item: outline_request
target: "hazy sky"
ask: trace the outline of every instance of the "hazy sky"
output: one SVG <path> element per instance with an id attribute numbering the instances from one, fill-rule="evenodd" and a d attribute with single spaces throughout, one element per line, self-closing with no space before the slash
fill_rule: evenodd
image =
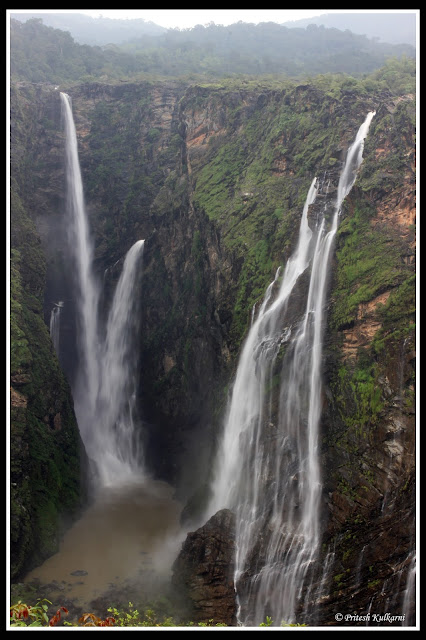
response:
<path id="1" fill-rule="evenodd" d="M 253 9 L 228 10 L 212 9 L 139 9 L 123 10 L 109 9 L 87 10 L 83 9 L 75 10 L 65 10 L 57 9 L 51 10 L 28 9 L 24 10 L 8 10 L 17 13 L 29 12 L 40 13 L 57 13 L 61 12 L 72 13 L 82 13 L 96 17 L 100 15 L 111 18 L 142 18 L 147 21 L 151 21 L 166 28 L 189 28 L 199 24 L 203 25 L 212 22 L 226 26 L 239 21 L 256 23 L 270 21 L 279 23 L 317 16 L 327 13 L 365 13 L 372 12 L 376 13 L 383 12 L 390 13 L 394 10 L 353 10 L 320 9 L 314 10 Z M 410 10 L 395 10 L 396 12 L 410 12 Z"/>

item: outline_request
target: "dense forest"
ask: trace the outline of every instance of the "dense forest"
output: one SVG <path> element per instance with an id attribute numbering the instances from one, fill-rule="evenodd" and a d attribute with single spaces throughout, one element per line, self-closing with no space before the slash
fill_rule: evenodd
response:
<path id="1" fill-rule="evenodd" d="M 340 611 L 382 616 L 384 626 L 396 626 L 384 616 L 391 612 L 402 626 L 415 624 L 416 482 L 416 60 L 413 46 L 388 44 L 326 26 L 291 28 L 272 23 L 198 26 L 192 29 L 140 34 L 118 44 L 82 45 L 68 32 L 34 19 L 10 22 L 10 514 L 10 568 L 12 603 L 47 598 L 45 608 L 11 607 L 16 619 L 26 625 L 22 611 L 48 625 L 47 610 L 60 623 L 60 604 L 69 609 L 71 624 L 105 626 L 112 610 L 117 626 L 181 626 L 188 620 L 201 626 L 338 625 Z M 118 579 L 102 596 L 82 604 L 54 582 L 28 581 L 28 575 L 56 553 L 70 525 L 90 511 L 98 472 L 78 423 L 79 297 L 69 223 L 63 102 L 69 93 L 89 226 L 93 241 L 93 271 L 100 282 L 99 319 L 105 328 L 128 251 L 144 238 L 143 273 L 133 292 L 140 303 L 132 348 L 139 362 L 133 396 L 137 429 L 143 443 L 143 473 L 171 486 L 180 508 L 180 543 L 170 568 L 171 581 L 159 589 L 127 591 Z M 259 343 L 255 370 L 260 379 L 262 349 L 277 346 L 262 391 L 266 399 L 254 444 L 241 471 L 241 497 L 256 476 L 262 515 L 243 528 L 238 504 L 222 505 L 212 516 L 208 511 L 227 410 L 244 345 L 253 325 L 285 279 L 284 267 L 298 251 L 300 215 L 304 210 L 313 235 L 330 223 L 346 155 L 368 113 L 371 120 L 356 181 L 341 208 L 326 278 L 317 455 L 321 475 L 314 568 L 309 583 L 301 577 L 292 614 L 281 620 L 280 588 L 257 593 L 273 542 L 277 503 L 291 526 L 301 510 L 294 493 L 270 495 L 283 478 L 294 488 L 303 472 L 295 457 L 299 445 L 289 446 L 280 431 L 285 394 L 281 389 L 291 363 L 292 343 L 302 317 L 313 266 L 301 274 L 277 332 Z M 238 603 L 234 591 L 237 535 L 260 526 L 238 581 Z M 61 338 L 54 347 L 52 336 L 53 311 L 61 309 Z M 73 575 L 81 587 L 87 572 L 82 553 Z M 287 574 L 284 552 L 277 555 L 278 586 Z M 318 198 L 306 209 L 307 195 L 317 179 Z M 132 563 L 152 559 L 139 546 Z M 258 477 L 252 470 L 260 461 L 263 466 Z"/>
<path id="2" fill-rule="evenodd" d="M 45 25 L 69 32 L 78 43 L 91 45 L 120 44 L 132 39 L 147 35 L 156 36 L 163 34 L 168 30 L 152 22 L 141 19 L 126 19 L 110 18 L 100 15 L 93 17 L 80 13 L 39 13 L 26 11 L 25 13 L 11 13 L 11 18 L 24 22 L 30 19 L 41 19 Z M 373 40 L 394 44 L 402 44 L 416 46 L 416 15 L 414 11 L 408 12 L 382 13 L 369 11 L 367 20 L 365 12 L 355 13 L 340 13 L 322 14 L 314 17 L 284 22 L 280 25 L 289 28 L 305 29 L 308 25 L 323 26 L 366 36 Z M 264 22 L 270 22 L 268 18 L 269 14 L 267 9 L 264 15 Z M 180 31 L 177 26 L 173 31 Z M 191 30 L 187 28 L 183 30 L 187 32 Z M 246 18 L 243 22 L 250 22 Z M 206 25 L 204 20 L 201 24 Z"/>
<path id="3" fill-rule="evenodd" d="M 120 45 L 93 46 L 78 44 L 68 32 L 43 25 L 41 19 L 34 18 L 24 23 L 11 19 L 10 73 L 12 79 L 56 83 L 77 81 L 142 79 L 147 74 L 153 76 L 183 78 L 221 78 L 244 74 L 251 75 L 275 74 L 280 76 L 299 77 L 331 73 L 344 73 L 359 77 L 369 73 L 383 66 L 389 58 L 415 58 L 415 48 L 409 45 L 394 45 L 376 42 L 364 36 L 312 24 L 306 29 L 289 29 L 274 23 L 253 24 L 237 23 L 228 27 L 214 25 L 200 26 L 186 30 L 170 30 L 159 36 L 144 35 Z"/>

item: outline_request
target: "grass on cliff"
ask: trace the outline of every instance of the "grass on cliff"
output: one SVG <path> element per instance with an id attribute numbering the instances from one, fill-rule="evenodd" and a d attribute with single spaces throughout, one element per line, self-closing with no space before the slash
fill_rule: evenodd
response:
<path id="1" fill-rule="evenodd" d="M 402 263 L 401 258 L 404 248 L 401 242 L 386 231 L 378 227 L 374 229 L 370 223 L 375 211 L 368 203 L 358 200 L 352 212 L 342 222 L 338 232 L 337 253 L 337 272 L 336 285 L 333 294 L 333 307 L 330 322 L 333 328 L 340 329 L 350 326 L 354 323 L 357 317 L 359 305 L 370 302 L 381 293 L 390 289 L 394 289 L 402 285 L 407 277 L 407 271 Z"/>

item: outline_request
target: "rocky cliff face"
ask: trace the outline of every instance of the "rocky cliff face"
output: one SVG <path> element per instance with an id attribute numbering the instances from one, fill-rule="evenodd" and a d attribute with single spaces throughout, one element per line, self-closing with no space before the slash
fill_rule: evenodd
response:
<path id="1" fill-rule="evenodd" d="M 219 432 L 229 383 L 253 304 L 261 298 L 278 266 L 287 260 L 295 243 L 301 208 L 313 176 L 337 170 L 350 141 L 369 110 L 377 110 L 366 144 L 361 174 L 344 208 L 336 245 L 329 299 L 324 369 L 325 386 L 322 428 L 324 563 L 326 570 L 319 623 L 333 624 L 335 611 L 366 610 L 370 606 L 401 608 L 413 549 L 415 445 L 415 232 L 414 97 L 343 91 L 338 96 L 312 85 L 289 86 L 280 90 L 264 88 L 189 87 L 178 83 L 113 85 L 84 84 L 69 90 L 73 103 L 87 207 L 95 239 L 97 269 L 104 275 L 106 299 L 118 274 L 114 266 L 137 239 L 145 238 L 144 274 L 140 295 L 142 299 L 139 402 L 146 425 L 146 452 L 148 463 L 157 475 L 174 483 L 181 498 L 189 500 L 187 516 L 195 522 L 203 504 L 211 460 Z M 69 274 L 64 213 L 63 135 L 61 130 L 59 97 L 53 88 L 20 85 L 12 103 L 17 125 L 29 128 L 18 149 L 27 164 L 25 198 L 47 260 L 47 285 L 38 284 L 45 297 L 44 313 L 46 323 L 52 300 L 70 299 L 64 329 L 73 344 L 72 281 Z M 62 365 L 70 378 L 73 373 L 73 351 L 63 344 Z"/>
<path id="2" fill-rule="evenodd" d="M 172 585 L 186 606 L 189 604 L 187 615 L 189 619 L 198 622 L 207 622 L 212 621 L 234 627 L 236 623 L 236 601 L 233 574 L 234 570 L 235 544 L 235 517 L 228 509 L 217 512 L 203 527 L 189 534 L 173 566 Z"/>
<path id="3" fill-rule="evenodd" d="M 11 578 L 15 579 L 57 551 L 61 534 L 78 514 L 85 501 L 85 456 L 75 418 L 69 385 L 61 369 L 53 347 L 43 310 L 47 272 L 46 257 L 34 222 L 44 207 L 34 208 L 33 190 L 37 188 L 39 201 L 44 203 L 57 174 L 55 162 L 52 174 L 52 183 L 38 184 L 39 168 L 32 164 L 41 122 L 45 122 L 50 115 L 48 93 L 41 98 L 39 94 L 30 91 L 24 99 L 16 99 L 12 91 L 11 112 L 11 190 L 10 281 L 11 303 L 10 338 L 10 429 L 9 433 L 10 475 L 10 526 Z M 49 153 L 42 158 L 48 171 L 51 167 Z M 56 191 L 51 198 L 56 203 L 60 197 Z M 40 100 L 34 104 L 31 99 L 37 95 Z M 46 133 L 46 139 L 51 142 L 52 138 Z"/>
<path id="4" fill-rule="evenodd" d="M 326 340 L 329 353 L 326 377 L 328 382 L 324 419 L 324 456 L 327 522 L 325 541 L 332 563 L 327 591 L 329 595 L 322 604 L 326 619 L 332 621 L 336 606 L 349 609 L 405 615 L 405 624 L 413 624 L 413 592 L 410 599 L 407 587 L 415 545 L 415 288 L 415 153 L 413 117 L 413 95 L 379 105 L 375 126 L 366 143 L 364 164 L 359 181 L 349 199 L 337 242 L 333 289 L 330 302 L 330 326 Z"/>

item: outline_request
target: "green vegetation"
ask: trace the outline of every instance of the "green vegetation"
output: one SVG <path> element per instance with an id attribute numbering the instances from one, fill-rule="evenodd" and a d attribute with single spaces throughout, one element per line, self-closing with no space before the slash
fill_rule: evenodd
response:
<path id="1" fill-rule="evenodd" d="M 402 242 L 391 234 L 389 230 L 379 227 L 373 228 L 370 222 L 374 214 L 374 210 L 366 201 L 358 200 L 355 205 L 353 211 L 342 222 L 339 228 L 336 254 L 338 263 L 336 284 L 333 294 L 334 304 L 330 321 L 332 326 L 336 328 L 344 328 L 352 325 L 357 317 L 359 305 L 369 302 L 381 293 L 402 284 L 407 274 L 401 263 Z"/>
<path id="2" fill-rule="evenodd" d="M 379 90 L 386 89 L 390 91 L 393 95 L 416 94 L 416 68 L 415 59 L 404 55 L 399 58 L 392 57 L 386 60 L 385 64 L 376 71 L 373 72 L 366 80 L 367 87 L 374 87 Z M 404 108 L 402 104 L 397 108 Z"/>
<path id="3" fill-rule="evenodd" d="M 381 489 L 376 473 L 378 436 L 389 414 L 391 397 L 397 396 L 403 420 L 409 426 L 414 407 L 415 370 L 411 360 L 415 347 L 416 280 L 414 259 L 415 229 L 408 224 L 415 198 L 414 183 L 415 103 L 412 93 L 414 88 L 411 62 L 391 60 L 374 78 L 382 89 L 407 93 L 402 99 L 391 101 L 388 109 L 378 109 L 366 139 L 361 169 L 356 183 L 343 209 L 336 239 L 335 257 L 328 318 L 328 382 L 330 393 L 330 428 L 323 442 L 329 458 L 329 473 L 339 494 L 344 498 L 349 512 L 345 526 L 350 537 L 338 539 L 342 566 L 352 566 L 352 554 L 359 543 L 353 544 L 355 536 L 362 539 L 374 495 Z M 368 86 L 371 78 L 362 82 Z"/>
<path id="4" fill-rule="evenodd" d="M 35 606 L 28 606 L 20 601 L 16 604 L 10 607 L 10 627 L 29 627 L 52 626 L 58 624 L 64 614 L 67 615 L 69 611 L 64 607 L 59 607 L 54 615 L 50 619 L 47 613 L 49 606 L 53 603 L 46 599 L 39 599 Z"/>
<path id="5" fill-rule="evenodd" d="M 368 589 L 376 590 L 381 584 L 382 581 L 379 579 L 375 579 L 375 580 L 368 582 Z"/>
<path id="6" fill-rule="evenodd" d="M 64 517 L 72 517 L 80 507 L 82 500 L 80 482 L 80 441 L 72 404 L 70 390 L 56 358 L 42 311 L 46 269 L 45 260 L 36 230 L 22 199 L 16 175 L 11 179 L 11 212 L 13 219 L 10 255 L 10 362 L 11 384 L 10 433 L 10 470 L 11 488 L 10 511 L 11 573 L 13 579 L 28 568 L 29 562 L 40 562 L 57 550 L 59 535 Z"/>
<path id="7" fill-rule="evenodd" d="M 63 626 L 84 627 L 147 627 L 151 628 L 160 627 L 228 627 L 225 623 L 216 622 L 212 619 L 196 623 L 192 622 L 177 622 L 170 616 L 158 616 L 153 609 L 149 608 L 140 613 L 130 601 L 126 610 L 109 607 L 108 612 L 113 614 L 103 619 L 92 613 L 84 613 L 76 623 L 67 620 L 63 621 Z M 56 613 L 50 618 L 47 613 L 49 607 L 52 603 L 48 599 L 38 600 L 37 605 L 31 606 L 24 604 L 20 601 L 10 607 L 10 626 L 32 626 L 56 626 L 61 620 L 61 615 L 68 615 L 68 610 L 64 607 L 59 607 Z M 305 627 L 308 625 L 296 623 L 286 623 L 282 621 L 280 627 Z M 273 626 L 273 621 L 268 615 L 265 622 L 258 626 L 263 627 Z"/>
<path id="8" fill-rule="evenodd" d="M 361 248 L 359 252 L 351 253 L 350 261 L 342 268 L 338 292 L 345 291 L 348 297 L 338 297 L 338 304 L 341 308 L 336 309 L 333 320 L 341 327 L 350 326 L 355 320 L 359 305 L 370 301 L 388 286 L 394 286 L 398 285 L 397 276 L 393 268 L 397 257 L 397 251 L 393 252 L 391 246 L 385 241 L 380 245 L 380 236 L 375 238 L 379 242 L 375 245 L 366 241 L 364 254 Z M 360 276 L 365 276 L 365 282 L 359 287 L 359 280 Z M 390 248 L 393 256 L 386 253 L 386 248 Z M 382 263 L 381 256 L 389 259 Z M 338 255 L 342 257 L 343 251 Z M 373 237 L 368 239 L 374 241 Z M 377 252 L 375 250 L 377 245 Z"/>
<path id="9" fill-rule="evenodd" d="M 183 138 L 174 131 L 164 143 L 164 130 L 152 127 L 154 86 L 148 82 L 136 85 L 122 86 L 115 96 L 112 88 L 113 100 L 98 99 L 90 115 L 91 123 L 90 132 L 86 139 L 88 147 L 87 162 L 84 171 L 85 192 L 89 201 L 96 201 L 97 205 L 92 223 L 98 240 L 98 258 L 109 263 L 120 258 L 123 250 L 123 243 L 143 224 L 148 212 L 153 208 L 158 216 L 178 207 L 184 198 L 187 185 L 186 179 L 176 173 L 175 165 L 180 159 Z M 165 167 L 173 167 L 165 179 Z"/>
<path id="10" fill-rule="evenodd" d="M 193 164 L 194 205 L 205 212 L 212 221 L 221 228 L 223 241 L 227 247 L 241 263 L 233 317 L 232 340 L 237 343 L 245 331 L 252 306 L 263 294 L 277 267 L 287 259 L 293 246 L 299 217 L 312 177 L 338 166 L 343 140 L 349 145 L 347 115 L 335 112 L 337 101 L 347 94 L 365 110 L 365 101 L 371 89 L 367 90 L 367 80 L 335 75 L 324 75 L 312 80 L 309 86 L 288 86 L 278 101 L 274 92 L 266 92 L 252 105 L 244 107 L 242 101 L 229 103 L 222 89 L 214 89 L 208 93 L 194 90 L 188 93 L 184 104 L 186 112 L 210 109 L 225 110 L 228 125 L 226 138 L 220 135 L 210 137 L 203 151 L 203 164 Z M 371 206 L 364 202 L 360 209 L 346 216 L 339 230 L 338 254 L 339 268 L 336 301 L 332 322 L 341 327 L 351 324 L 359 306 L 387 288 L 399 286 L 403 278 L 400 272 L 401 245 L 385 231 L 372 229 L 370 221 L 374 213 Z M 402 63 L 390 62 L 388 66 L 408 80 L 414 68 L 406 59 Z M 377 173 L 380 162 L 365 162 L 361 188 L 367 190 L 369 173 Z M 392 174 L 392 181 L 399 185 L 406 161 L 398 160 Z M 394 115 L 401 113 L 400 121 L 405 122 L 402 115 L 407 109 L 401 102 Z M 387 164 L 396 161 L 387 157 Z"/>
<path id="11" fill-rule="evenodd" d="M 280 74 L 295 77 L 328 73 L 342 73 L 360 76 L 378 69 L 391 57 L 398 59 L 404 56 L 415 59 L 415 48 L 408 45 L 380 44 L 363 36 L 332 29 L 290 29 L 272 22 L 255 25 L 240 22 L 232 25 L 232 29 L 218 25 L 198 26 L 183 31 L 171 30 L 159 36 L 144 36 L 120 45 L 92 46 L 76 43 L 69 32 L 45 26 L 38 17 L 22 22 L 11 18 L 11 78 L 19 80 L 55 83 L 75 81 L 140 79 L 149 75 L 159 77 L 187 77 L 193 81 L 202 78 L 214 78 L 244 74 L 253 76 Z"/>
<path id="12" fill-rule="evenodd" d="M 10 317 L 10 363 L 11 371 L 19 371 L 25 369 L 29 369 L 32 360 L 29 342 L 23 329 L 23 315 L 24 311 L 23 302 L 22 277 L 20 272 L 21 264 L 21 254 L 17 249 L 11 251 L 10 272 L 10 308 L 11 312 Z"/>
<path id="13" fill-rule="evenodd" d="M 376 70 L 369 73 L 356 74 L 350 73 L 338 73 L 326 72 L 310 77 L 309 81 L 312 86 L 322 90 L 329 96 L 338 100 L 349 92 L 359 95 L 377 94 L 381 92 L 389 92 L 393 95 L 416 94 L 416 61 L 411 57 L 403 55 L 399 57 L 390 57 L 385 60 L 383 66 Z"/>
<path id="14" fill-rule="evenodd" d="M 32 18 L 41 18 L 46 25 L 70 32 L 77 41 L 84 44 L 114 44 L 118 45 L 136 38 L 140 40 L 148 35 L 157 36 L 164 34 L 167 30 L 153 22 L 135 18 L 129 19 L 110 18 L 100 15 L 95 18 L 81 13 L 67 14 L 52 12 L 42 14 L 26 10 L 24 14 L 18 14 L 12 11 L 11 17 L 21 21 L 25 21 Z M 415 32 L 416 18 L 415 14 L 370 13 L 367 21 L 364 13 L 356 14 L 324 14 L 316 18 L 305 19 L 283 23 L 287 27 L 305 28 L 311 23 L 310 30 L 315 31 L 315 23 L 324 35 L 324 27 L 331 27 L 343 31 L 348 30 L 354 33 L 360 33 L 384 42 L 402 42 L 409 43 L 415 46 Z M 187 34 L 189 29 L 185 29 L 183 35 Z"/>
<path id="15" fill-rule="evenodd" d="M 194 205 L 205 213 L 222 231 L 223 242 L 241 264 L 233 314 L 232 340 L 238 343 L 246 329 L 250 311 L 254 303 L 262 297 L 280 262 L 288 258 L 297 230 L 297 223 L 310 183 L 320 161 L 327 165 L 336 149 L 338 137 L 336 128 L 327 129 L 329 104 L 326 98 L 314 114 L 303 107 L 295 109 L 293 104 L 298 103 L 298 87 L 288 87 L 286 98 L 277 103 L 275 94 L 264 95 L 249 109 L 241 103 L 229 103 L 220 91 L 189 96 L 184 107 L 187 111 L 205 109 L 219 99 L 218 108 L 226 109 L 230 133 L 225 139 L 219 135 L 210 139 L 200 169 L 193 165 Z M 320 95 L 313 92 L 311 99 L 320 104 Z"/>
<path id="16" fill-rule="evenodd" d="M 131 70 L 134 59 L 123 54 L 118 54 L 114 51 L 83 45 L 76 44 L 68 32 L 43 25 L 41 19 L 33 19 L 23 23 L 10 19 L 10 66 L 11 78 L 36 82 L 48 82 L 54 84 L 78 80 L 82 81 L 108 74 L 117 77 L 126 73 Z"/>
<path id="17" fill-rule="evenodd" d="M 41 19 L 46 26 L 70 32 L 74 39 L 81 44 L 98 45 L 113 45 L 109 47 L 114 49 L 114 45 L 144 35 L 160 35 L 167 30 L 155 24 L 138 18 L 126 19 L 109 18 L 104 16 L 91 17 L 81 13 L 57 13 L 53 12 L 45 13 L 38 13 L 26 10 L 24 14 L 11 13 L 11 18 L 24 22 L 33 19 Z"/>

